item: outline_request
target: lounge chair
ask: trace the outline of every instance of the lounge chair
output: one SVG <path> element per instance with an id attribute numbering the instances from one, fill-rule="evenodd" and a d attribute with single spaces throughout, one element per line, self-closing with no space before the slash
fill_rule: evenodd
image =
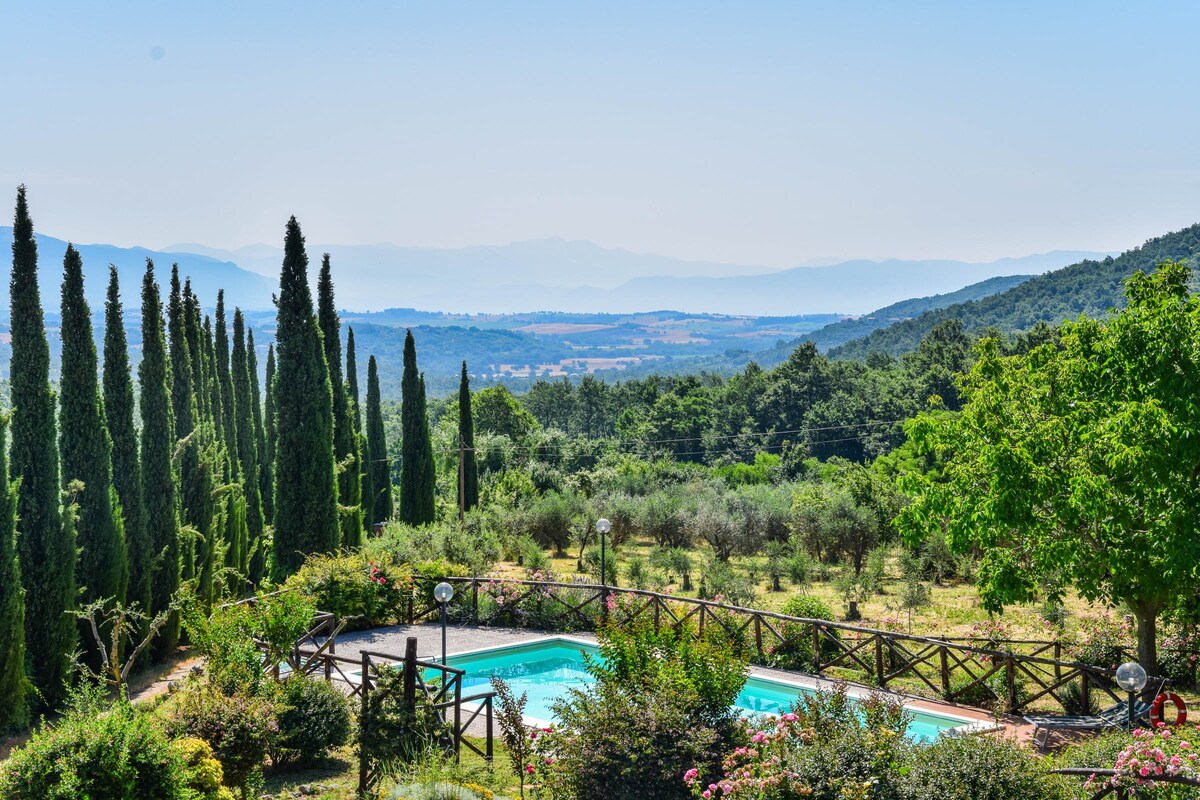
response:
<path id="1" fill-rule="evenodd" d="M 1119 702 L 1093 715 L 1026 715 L 1024 719 L 1035 726 L 1033 741 L 1039 748 L 1044 748 L 1051 730 L 1069 729 L 1098 731 L 1124 728 L 1129 722 L 1128 702 Z M 1134 718 L 1135 722 L 1149 716 L 1151 705 L 1138 698 L 1134 706 Z M 1041 742 L 1037 739 L 1039 731 L 1044 733 Z"/>

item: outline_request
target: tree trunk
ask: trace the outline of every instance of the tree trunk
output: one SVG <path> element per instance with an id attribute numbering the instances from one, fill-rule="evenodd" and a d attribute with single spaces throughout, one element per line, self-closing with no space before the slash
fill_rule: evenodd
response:
<path id="1" fill-rule="evenodd" d="M 1158 676 L 1157 645 L 1157 618 L 1160 607 L 1159 603 L 1130 601 L 1129 604 L 1134 613 L 1137 624 L 1137 660 L 1150 676 Z M 1148 681 L 1146 689 L 1147 693 L 1154 691 L 1154 681 Z"/>

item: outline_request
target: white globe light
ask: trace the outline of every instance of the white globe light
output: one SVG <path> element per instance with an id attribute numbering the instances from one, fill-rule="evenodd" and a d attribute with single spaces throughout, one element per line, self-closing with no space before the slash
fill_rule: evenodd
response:
<path id="1" fill-rule="evenodd" d="M 434 597 L 437 602 L 442 603 L 446 603 L 450 601 L 454 594 L 454 589 L 448 582 L 441 582 L 434 587 Z"/>
<path id="2" fill-rule="evenodd" d="M 597 531 L 602 534 L 606 534 L 611 531 L 611 522 L 605 518 L 600 518 L 595 525 Z"/>
<path id="3" fill-rule="evenodd" d="M 1137 692 L 1144 688 L 1147 682 L 1147 673 L 1141 665 L 1135 662 L 1128 662 L 1120 665 L 1116 670 L 1115 679 L 1119 686 L 1128 692 Z"/>

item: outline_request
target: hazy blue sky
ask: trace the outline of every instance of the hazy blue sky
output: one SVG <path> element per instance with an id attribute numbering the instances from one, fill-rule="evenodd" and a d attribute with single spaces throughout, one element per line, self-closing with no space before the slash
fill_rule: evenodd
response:
<path id="1" fill-rule="evenodd" d="M 40 230 L 79 241 L 158 246 L 189 240 L 221 247 L 280 241 L 286 216 L 296 213 L 310 241 L 451 246 L 557 236 L 681 257 L 785 266 L 824 256 L 995 258 L 1057 248 L 1116 249 L 1200 220 L 1199 3 L 750 3 L 364 3 L 240 2 L 66 3 L 0 2 L 0 188 L 27 182 Z"/>

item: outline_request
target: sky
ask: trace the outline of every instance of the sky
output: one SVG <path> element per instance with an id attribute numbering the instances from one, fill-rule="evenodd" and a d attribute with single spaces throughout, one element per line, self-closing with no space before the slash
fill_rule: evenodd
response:
<path id="1" fill-rule="evenodd" d="M 26 183 L 38 229 L 74 241 L 157 247 L 188 241 L 226 249 L 261 242 L 279 245 L 288 215 L 298 216 L 310 241 L 450 247 L 561 237 L 680 258 L 782 267 L 835 257 L 953 258 L 977 262 L 1056 249 L 1124 250 L 1158 234 L 1200 221 L 1200 65 L 1194 46 L 1200 3 L 537 2 L 345 2 L 61 3 L 0 1 L 0 188 Z"/>

